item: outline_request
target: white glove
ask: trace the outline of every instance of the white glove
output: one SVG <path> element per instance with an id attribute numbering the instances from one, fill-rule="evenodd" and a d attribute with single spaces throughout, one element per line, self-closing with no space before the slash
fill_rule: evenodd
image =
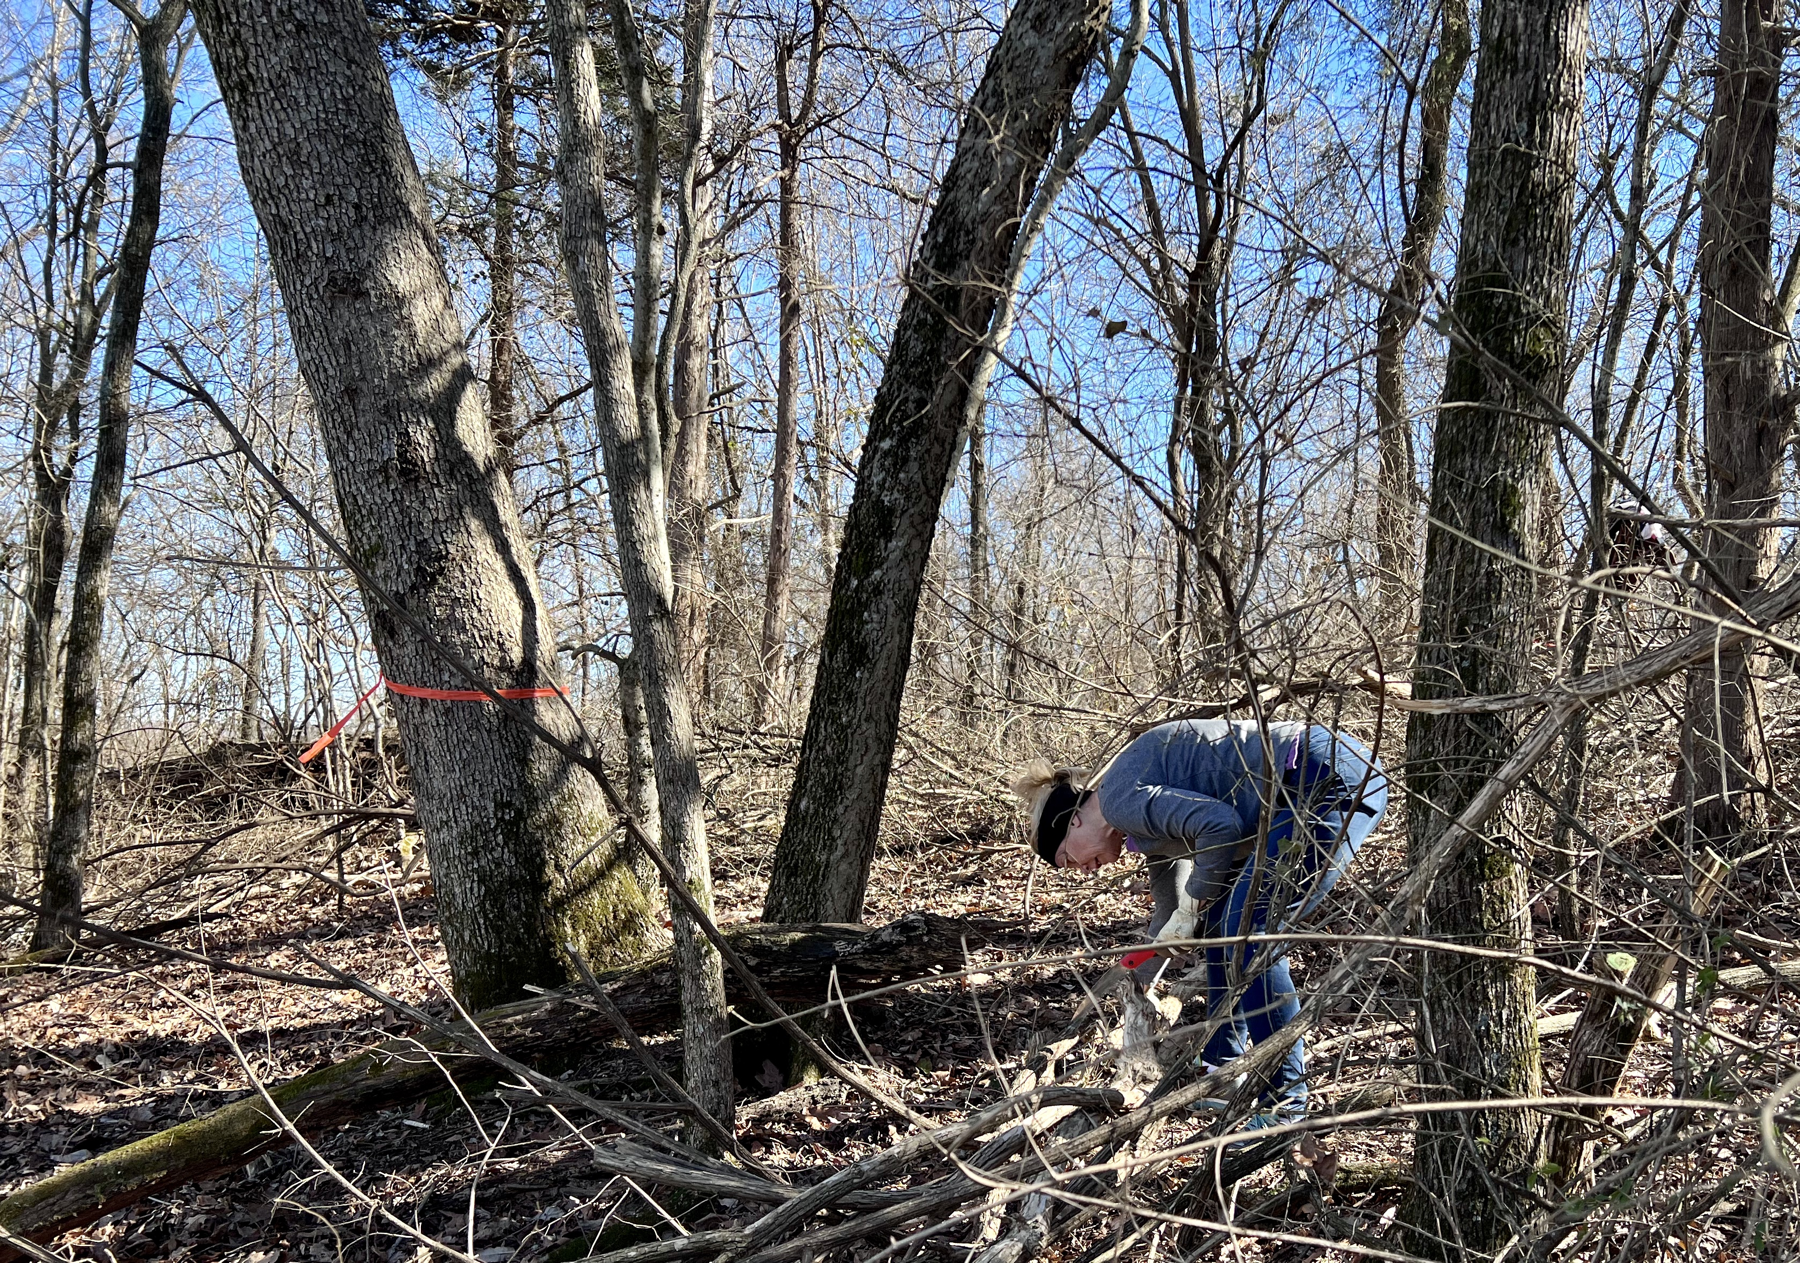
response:
<path id="1" fill-rule="evenodd" d="M 1198 907 L 1183 896 L 1175 911 L 1154 938 L 1153 942 L 1157 944 L 1179 940 L 1194 939 L 1198 918 Z"/>

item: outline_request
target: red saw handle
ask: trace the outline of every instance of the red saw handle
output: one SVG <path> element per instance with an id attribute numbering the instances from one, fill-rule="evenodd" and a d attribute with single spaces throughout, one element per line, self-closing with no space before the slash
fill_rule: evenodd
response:
<path id="1" fill-rule="evenodd" d="M 1131 952 L 1122 957 L 1119 965 L 1129 971 L 1134 971 L 1143 964 L 1155 958 L 1157 954 L 1155 949 L 1147 948 Z"/>

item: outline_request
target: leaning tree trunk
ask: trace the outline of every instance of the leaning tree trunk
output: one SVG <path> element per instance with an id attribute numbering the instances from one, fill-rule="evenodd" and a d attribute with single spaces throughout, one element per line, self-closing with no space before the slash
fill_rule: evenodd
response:
<path id="1" fill-rule="evenodd" d="M 32 946 L 38 950 L 74 941 L 70 919 L 81 916 L 84 884 L 83 861 L 90 831 L 98 753 L 100 660 L 112 557 L 122 508 L 122 492 L 128 454 L 130 387 L 149 270 L 160 221 L 163 167 L 170 131 L 175 92 L 168 48 L 186 14 L 182 0 L 169 0 L 153 21 L 136 23 L 144 110 L 134 161 L 130 212 L 116 268 L 112 306 L 98 399 L 94 462 L 71 602 L 63 682 L 62 737 L 56 760 L 54 810 L 44 849 L 40 915 Z"/>
<path id="2" fill-rule="evenodd" d="M 1451 320 L 1453 336 L 1436 436 L 1414 696 L 1431 699 L 1521 691 L 1529 678 L 1540 490 L 1553 430 L 1545 414 L 1558 407 L 1566 345 L 1566 303 L 1586 29 L 1586 0 L 1492 0 L 1482 8 L 1480 49 L 1471 118 L 1466 199 Z M 1423 1077 L 1436 1101 L 1515 1099 L 1537 1095 L 1541 1081 L 1533 970 L 1510 960 L 1426 953 L 1420 959 L 1419 1037 Z M 1421 1115 L 1415 1151 L 1414 1249 L 1439 1255 L 1490 1255 L 1518 1228 L 1529 1204 L 1507 1190 L 1529 1186 L 1543 1154 L 1543 1123 L 1531 1110 L 1479 1110 Z M 1507 716 L 1413 713 L 1407 730 L 1412 854 L 1423 856 L 1513 749 L 1515 733 Z M 1518 842 L 1497 831 L 1471 841 L 1434 886 L 1423 916 L 1430 937 L 1517 954 L 1529 949 L 1526 865 Z"/>
<path id="3" fill-rule="evenodd" d="M 1096 0 L 1023 0 L 1010 14 L 970 106 L 913 268 L 872 412 L 836 572 L 809 716 L 783 833 L 773 862 L 765 919 L 855 921 L 861 912 L 895 742 L 919 596 L 944 491 L 963 436 L 967 399 L 1021 222 L 1079 82 L 1103 33 L 1109 6 Z"/>
<path id="4" fill-rule="evenodd" d="M 562 190 L 562 254 L 590 365 L 620 569 L 654 752 L 663 846 L 672 865 L 705 915 L 712 915 L 712 884 L 690 698 L 682 669 L 667 529 L 658 504 L 661 469 L 655 382 L 642 348 L 655 342 L 643 329 L 655 321 L 658 284 L 639 250 L 634 340 L 628 345 L 613 294 L 604 200 L 607 142 L 585 0 L 551 0 L 547 10 L 557 92 L 559 135 L 558 177 Z M 684 1070 L 689 1094 L 717 1120 L 730 1123 L 733 1085 L 722 961 L 679 900 L 670 898 L 684 1019 Z M 657 180 L 655 123 L 633 16 L 625 0 L 612 0 L 614 36 L 635 86 L 633 108 L 640 177 L 637 241 L 655 241 L 659 220 L 645 213 L 643 187 Z M 688 94 L 694 91 L 696 57 L 710 76 L 710 11 L 697 32 L 690 12 Z M 703 142 L 705 130 L 691 126 L 689 146 Z M 678 292 L 689 278 L 676 277 Z"/>
<path id="5" fill-rule="evenodd" d="M 1406 627 L 1415 585 L 1417 474 L 1411 423 L 1406 407 L 1403 362 L 1407 337 L 1418 322 L 1440 227 L 1448 204 L 1448 159 L 1453 108 L 1472 51 L 1467 0 L 1444 0 L 1438 46 L 1422 90 L 1419 159 L 1412 204 L 1403 234 L 1398 269 L 1379 309 L 1374 373 L 1379 483 L 1375 526 L 1378 560 L 1377 613 L 1385 631 L 1399 631 Z"/>
<path id="6" fill-rule="evenodd" d="M 1707 517 L 1733 523 L 1709 528 L 1702 539 L 1710 561 L 1733 591 L 1706 590 L 1696 627 L 1711 627 L 1713 617 L 1731 616 L 1773 568 L 1780 532 L 1758 522 L 1778 513 L 1793 406 L 1781 396 L 1779 376 L 1784 339 L 1771 271 L 1771 226 L 1784 28 L 1780 0 L 1727 0 L 1721 13 L 1715 99 L 1707 136 L 1708 164 L 1702 202 L 1699 259 L 1701 356 L 1704 379 L 1704 459 Z M 1681 769 L 1674 795 L 1678 807 L 1691 803 L 1694 843 L 1712 845 L 1724 856 L 1738 855 L 1761 824 L 1754 790 L 1771 775 L 1758 733 L 1761 722 L 1752 653 L 1742 646 L 1721 652 L 1716 663 L 1689 672 Z"/>
<path id="7" fill-rule="evenodd" d="M 561 686 L 553 635 L 503 460 L 487 423 L 481 386 L 470 365 L 426 198 L 367 19 L 355 0 L 198 0 L 193 7 L 233 124 L 245 184 L 269 245 L 300 365 L 314 400 L 348 541 L 376 580 L 443 645 L 499 688 Z M 437 886 L 444 941 L 458 989 L 472 1006 L 512 999 L 527 984 L 556 985 L 565 979 L 564 942 L 607 962 L 635 956 L 651 931 L 643 895 L 618 856 L 598 787 L 488 703 L 400 698 L 394 701 Z M 433 644 L 366 593 L 381 668 L 391 681 L 435 687 L 467 687 Z M 581 736 L 562 698 L 527 701 L 538 723 L 573 745 Z"/>

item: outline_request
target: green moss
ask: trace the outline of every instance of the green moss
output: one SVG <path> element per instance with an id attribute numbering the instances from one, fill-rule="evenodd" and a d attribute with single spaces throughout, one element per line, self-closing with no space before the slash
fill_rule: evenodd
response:
<path id="1" fill-rule="evenodd" d="M 1496 884 L 1508 881 L 1515 875 L 1517 866 L 1512 856 L 1505 850 L 1496 848 L 1489 851 L 1482 859 L 1481 872 L 1483 883 Z"/>

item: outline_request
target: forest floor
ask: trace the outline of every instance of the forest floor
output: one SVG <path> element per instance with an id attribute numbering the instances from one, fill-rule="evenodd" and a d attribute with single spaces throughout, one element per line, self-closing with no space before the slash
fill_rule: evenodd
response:
<path id="1" fill-rule="evenodd" d="M 416 1028 L 361 994 L 281 985 L 135 949 L 101 949 L 0 980 L 0 1197 L 70 1164 L 243 1098 L 253 1076 L 275 1084 Z M 1002 800 L 964 793 L 935 814 L 917 797 L 878 854 L 864 921 L 879 925 L 918 908 L 968 920 L 967 977 L 932 980 L 854 1007 L 855 1033 L 838 1024 L 829 1041 L 924 1115 L 949 1118 L 999 1096 L 997 1072 L 1015 1073 L 1028 1049 L 1061 1030 L 1108 961 L 1027 963 L 1136 941 L 1147 910 L 1141 875 L 1127 866 L 1095 880 L 1035 867 Z M 432 1013 L 449 1013 L 430 877 L 399 824 L 377 820 L 324 840 L 318 820 L 292 820 L 195 847 L 203 823 L 216 835 L 271 808 L 304 806 L 268 764 L 211 766 L 203 756 L 117 778 L 112 808 L 141 831 L 115 827 L 105 883 L 115 892 L 154 890 L 94 915 L 121 930 L 205 909 L 199 921 L 162 932 L 159 942 L 225 960 L 296 970 L 306 951 Z M 755 1216 L 729 1199 L 697 1199 L 597 1172 L 587 1158 L 592 1144 L 618 1132 L 510 1090 L 439 1096 L 362 1118 L 316 1141 L 321 1156 L 394 1215 L 486 1263 L 578 1258 L 629 1238 L 735 1225 Z M 64 1257 L 103 1260 L 425 1260 L 432 1252 L 383 1221 L 299 1149 L 282 1148 L 225 1177 L 156 1195 L 56 1242 Z M 1273 1195 L 1325 1172 L 1333 1224 L 1379 1235 L 1408 1187 L 1412 1123 L 1400 1114 L 1292 1152 L 1226 1193 L 1219 1215 L 1272 1234 L 1232 1241 L 1232 1257 L 1290 1262 L 1327 1256 L 1281 1235 L 1320 1232 L 1316 1203 Z M 832 1081 L 786 1088 L 773 1062 L 740 1065 L 740 1137 L 755 1157 L 802 1186 L 889 1145 L 899 1134 L 888 1115 Z M 1406 959 L 1398 952 L 1313 1035 L 1315 1100 L 1330 1101 L 1380 1082 L 1417 1101 Z M 768 795 L 747 794 L 718 809 L 713 836 L 721 923 L 756 918 L 772 846 Z M 1763 1258 L 1777 1209 L 1766 1191 L 1714 1201 L 1634 1257 Z M 1313 928 L 1353 930 L 1378 908 L 1403 867 L 1402 812 L 1392 813 Z M 1735 899 L 1769 942 L 1800 939 L 1800 909 L 1787 838 L 1745 870 Z M 661 1098 L 641 1066 L 619 1046 L 601 1047 L 560 1073 L 601 1099 L 652 1103 Z M 1800 1034 L 1793 1006 L 1775 987 L 1762 999 L 1721 997 L 1711 1020 L 1745 1038 L 1790 1050 Z M 1755 1145 L 1753 1120 L 1658 1166 L 1655 1178 L 1677 1188 L 1733 1167 Z M 1673 1048 L 1659 1042 L 1633 1063 L 1631 1093 L 1668 1095 Z M 1117 1213 L 1045 1252 L 1050 1263 L 1077 1260 L 1129 1220 Z M 1158 1204 L 1188 1177 L 1192 1157 L 1160 1169 L 1131 1191 L 1140 1204 Z M 1334 952 L 1308 944 L 1294 954 L 1302 993 Z M 663 1031 L 648 1040 L 669 1071 L 679 1076 L 680 1040 Z M 1581 996 L 1546 984 L 1541 1015 L 1573 1011 Z M 968 1258 L 973 1225 L 935 1246 L 936 1257 Z M 1545 1039 L 1547 1083 L 1557 1074 L 1567 1033 Z M 1649 1112 L 1618 1109 L 1608 1121 L 1627 1132 Z M 1179 1122 L 1158 1141 L 1174 1145 L 1204 1123 Z M 141 835 L 159 847 L 131 853 L 122 838 Z M 1129 1256 L 1155 1259 L 1159 1233 Z M 1257 1219 L 1248 1209 L 1271 1199 L 1277 1209 Z M 1183 1020 L 1195 1021 L 1205 1006 L 1191 999 Z"/>

